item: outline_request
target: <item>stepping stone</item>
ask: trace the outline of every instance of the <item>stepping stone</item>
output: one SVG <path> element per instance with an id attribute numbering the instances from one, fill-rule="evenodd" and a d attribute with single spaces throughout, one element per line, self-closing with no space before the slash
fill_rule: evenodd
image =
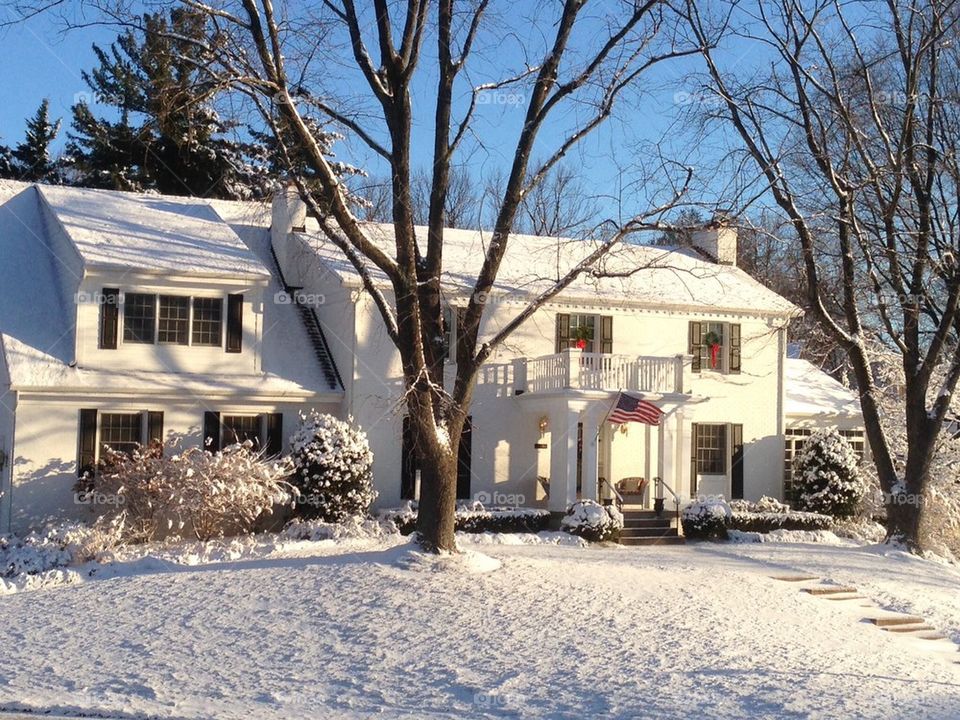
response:
<path id="1" fill-rule="evenodd" d="M 814 580 L 819 580 L 819 578 L 815 576 L 805 575 L 786 575 L 782 576 L 771 576 L 773 579 L 788 582 L 802 582 Z"/>
<path id="2" fill-rule="evenodd" d="M 923 631 L 933 631 L 937 629 L 925 623 L 921 623 L 919 624 L 910 624 L 882 627 L 883 630 L 887 632 L 898 633 L 911 633 Z"/>
<path id="3" fill-rule="evenodd" d="M 863 600 L 868 599 L 864 596 L 856 594 L 851 595 L 831 595 L 825 596 L 825 599 L 833 601 Z M 868 605 L 863 607 L 869 607 Z"/>
<path id="4" fill-rule="evenodd" d="M 853 587 L 833 586 L 817 586 L 819 587 L 803 588 L 803 591 L 816 596 L 822 596 L 840 594 L 848 594 L 857 593 L 857 589 Z"/>
<path id="5" fill-rule="evenodd" d="M 881 617 L 867 618 L 867 621 L 872 623 L 881 628 L 887 628 L 892 626 L 925 624 L 926 621 L 920 617 L 904 615 L 891 615 Z"/>

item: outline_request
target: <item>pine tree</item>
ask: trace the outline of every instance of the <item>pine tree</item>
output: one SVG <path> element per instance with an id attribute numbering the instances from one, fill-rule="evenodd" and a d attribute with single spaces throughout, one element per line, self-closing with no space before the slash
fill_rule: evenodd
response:
<path id="1" fill-rule="evenodd" d="M 26 181 L 56 183 L 62 182 L 59 164 L 52 156 L 51 147 L 59 132 L 61 124 L 60 120 L 51 121 L 49 115 L 49 101 L 44 99 L 33 117 L 27 120 L 25 138 L 13 151 L 14 165 L 14 173 L 17 178 Z"/>
<path id="2" fill-rule="evenodd" d="M 126 31 L 106 50 L 94 45 L 98 66 L 82 76 L 99 102 L 117 109 L 120 118 L 115 123 L 95 116 L 86 102 L 75 104 L 68 151 L 78 185 L 209 197 L 240 198 L 263 195 L 263 170 L 250 168 L 244 145 L 228 136 L 235 129 L 221 121 L 211 104 L 216 92 L 197 69 L 209 62 L 199 41 L 208 33 L 204 15 L 178 8 L 167 14 L 144 15 L 142 32 Z"/>
<path id="3" fill-rule="evenodd" d="M 0 145 L 0 179 L 7 179 L 15 177 L 12 152 L 10 148 L 4 145 Z"/>

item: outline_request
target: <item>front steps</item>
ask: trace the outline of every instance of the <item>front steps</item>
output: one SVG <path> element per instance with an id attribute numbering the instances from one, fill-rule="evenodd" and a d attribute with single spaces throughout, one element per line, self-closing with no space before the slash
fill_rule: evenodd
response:
<path id="1" fill-rule="evenodd" d="M 671 545 L 682 544 L 686 541 L 679 533 L 675 513 L 669 513 L 665 511 L 659 519 L 654 512 L 649 510 L 624 510 L 624 527 L 620 535 L 620 544 L 634 546 L 641 545 Z"/>

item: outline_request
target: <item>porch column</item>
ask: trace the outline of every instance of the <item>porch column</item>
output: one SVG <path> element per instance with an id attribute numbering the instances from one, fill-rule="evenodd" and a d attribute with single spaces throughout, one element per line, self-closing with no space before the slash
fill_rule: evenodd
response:
<path id="1" fill-rule="evenodd" d="M 597 416 L 598 410 L 594 409 L 584 413 L 582 418 L 583 426 L 582 472 L 581 479 L 581 495 L 583 499 L 589 499 L 599 501 L 598 472 L 599 429 L 601 418 Z"/>
<path id="2" fill-rule="evenodd" d="M 675 440 L 676 430 L 676 413 L 674 411 L 664 415 L 660 429 L 659 455 L 660 459 L 660 476 L 675 492 L 679 492 L 677 487 L 676 458 L 676 444 Z"/>
<path id="3" fill-rule="evenodd" d="M 550 444 L 551 460 L 550 489 L 548 508 L 551 512 L 564 513 L 569 505 L 576 501 L 577 437 L 577 427 L 580 417 L 580 408 L 568 404 L 550 414 Z"/>

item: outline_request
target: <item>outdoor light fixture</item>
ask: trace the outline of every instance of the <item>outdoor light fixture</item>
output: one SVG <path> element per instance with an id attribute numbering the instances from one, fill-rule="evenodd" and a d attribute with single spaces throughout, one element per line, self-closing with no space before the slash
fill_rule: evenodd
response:
<path id="1" fill-rule="evenodd" d="M 548 420 L 547 416 L 541 416 L 538 421 L 539 431 L 542 437 L 547 431 L 549 425 Z"/>

